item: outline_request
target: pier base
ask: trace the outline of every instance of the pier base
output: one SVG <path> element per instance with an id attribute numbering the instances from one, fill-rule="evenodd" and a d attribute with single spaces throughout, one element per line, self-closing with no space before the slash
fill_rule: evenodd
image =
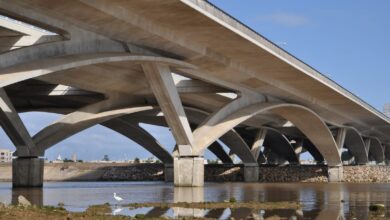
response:
<path id="1" fill-rule="evenodd" d="M 204 184 L 204 158 L 202 157 L 175 157 L 174 160 L 174 185 L 183 187 L 184 186 L 190 187 L 197 186 L 203 186 Z"/>
<path id="2" fill-rule="evenodd" d="M 335 167 L 328 167 L 328 181 L 331 182 L 342 182 L 344 178 L 343 171 L 343 167 L 341 166 L 337 166 Z"/>
<path id="3" fill-rule="evenodd" d="M 244 174 L 244 181 L 247 182 L 257 182 L 259 179 L 259 165 L 257 164 L 244 164 L 243 172 Z"/>
<path id="4" fill-rule="evenodd" d="M 174 177 L 173 164 L 164 164 L 164 178 L 165 182 L 173 182 Z"/>
<path id="5" fill-rule="evenodd" d="M 21 158 L 17 158 L 13 159 L 12 166 L 12 177 L 13 187 L 42 187 L 43 185 L 44 162 L 44 160 L 40 158 L 36 157 L 19 157 Z"/>

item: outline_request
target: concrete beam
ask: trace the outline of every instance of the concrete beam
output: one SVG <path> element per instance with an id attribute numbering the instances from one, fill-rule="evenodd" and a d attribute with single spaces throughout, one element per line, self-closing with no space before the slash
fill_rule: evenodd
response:
<path id="1" fill-rule="evenodd" d="M 68 70 L 73 68 L 105 63 L 121 62 L 146 63 L 161 63 L 172 66 L 190 68 L 195 68 L 195 67 L 184 62 L 172 59 L 160 57 L 141 56 L 133 55 L 126 53 L 99 53 L 95 54 L 87 54 L 49 58 L 24 63 L 5 68 L 0 70 L 0 87 L 4 87 L 12 84 L 26 80 L 51 74 L 56 72 Z"/>
<path id="2" fill-rule="evenodd" d="M 347 131 L 347 128 L 340 128 L 337 130 L 336 141 L 337 145 L 340 150 L 344 147 Z"/>
<path id="3" fill-rule="evenodd" d="M 220 159 L 222 163 L 227 164 L 233 164 L 233 162 L 229 155 L 227 154 L 223 148 L 218 142 L 215 142 L 209 146 L 208 150 L 209 150 L 219 159 Z"/>
<path id="4" fill-rule="evenodd" d="M 267 134 L 267 129 L 262 128 L 258 130 L 255 135 L 255 138 L 251 147 L 251 151 L 256 160 L 257 161 L 261 153 L 261 147 L 264 146 L 264 141 Z"/>
<path id="5" fill-rule="evenodd" d="M 165 164 L 173 164 L 173 159 L 170 153 L 151 135 L 137 124 L 131 123 L 124 119 L 120 118 L 116 118 L 102 123 L 102 125 L 107 127 L 127 137 L 135 142 L 144 148 L 148 151 L 155 156 Z"/>
<path id="6" fill-rule="evenodd" d="M 89 105 L 74 112 L 64 116 L 52 124 L 43 129 L 39 132 L 33 137 L 34 142 L 36 145 L 35 150 L 38 154 L 43 155 L 45 150 L 57 143 L 85 129 L 97 124 L 125 115 L 147 110 L 150 110 L 154 108 L 153 106 L 129 107 L 122 103 L 115 103 L 119 100 L 106 100 L 93 104 Z"/>
<path id="7" fill-rule="evenodd" d="M 370 138 L 370 142 L 369 151 L 368 156 L 369 154 L 369 158 L 373 159 L 377 164 L 383 163 L 385 160 L 385 156 L 383 147 L 379 139 L 375 138 Z"/>
<path id="8" fill-rule="evenodd" d="M 243 95 L 230 102 L 219 109 L 212 114 L 203 122 L 199 125 L 197 129 L 193 132 L 194 136 L 194 147 L 197 152 L 201 152 L 216 140 L 229 130 L 234 128 L 234 126 L 220 126 L 225 128 L 220 130 L 218 134 L 213 134 L 209 131 L 216 125 L 232 114 L 254 103 L 262 102 L 264 97 L 258 96 L 254 96 L 247 94 L 243 94 Z M 233 119 L 231 124 L 237 125 L 243 121 L 239 119 L 235 121 L 240 122 L 235 124 Z M 246 118 L 249 119 L 250 117 Z"/>
<path id="9" fill-rule="evenodd" d="M 245 163 L 252 164 L 256 161 L 250 151 L 249 147 L 237 132 L 233 128 L 232 130 L 223 135 L 220 139 L 225 145 Z M 199 124 L 210 115 L 208 112 L 198 109 L 190 107 L 184 107 L 188 119 L 191 124 Z M 164 120 L 158 119 L 162 117 L 152 117 L 160 114 L 159 110 L 158 112 L 153 112 L 153 114 L 149 114 L 147 111 L 143 113 L 150 116 L 143 116 L 139 115 L 135 118 L 126 118 L 129 120 L 162 126 L 167 126 L 167 124 Z M 261 155 L 262 157 L 265 155 Z"/>
<path id="10" fill-rule="evenodd" d="M 169 67 L 165 65 L 160 65 L 152 63 L 150 64 L 144 64 L 142 65 L 145 75 L 161 109 L 164 113 L 164 116 L 168 124 L 171 129 L 177 145 L 179 150 L 179 154 L 183 156 L 193 155 L 192 148 L 193 137 L 189 122 L 188 121 L 175 85 L 173 80 L 171 71 Z"/>
<path id="11" fill-rule="evenodd" d="M 269 128 L 268 127 L 268 131 L 264 141 L 264 147 L 270 149 L 275 155 L 279 155 L 276 157 L 274 156 L 275 159 L 283 164 L 287 161 L 291 164 L 299 164 L 299 158 L 294 149 L 291 145 L 287 137 L 280 133 L 276 130 Z"/>
<path id="12" fill-rule="evenodd" d="M 0 88 L 0 124 L 5 132 L 8 136 L 15 146 L 17 150 L 14 156 L 30 156 L 30 150 L 35 146 L 33 142 L 31 137 L 14 107 L 7 95 L 4 89 Z"/>
<path id="13" fill-rule="evenodd" d="M 241 109 L 228 115 L 224 114 L 210 117 L 207 121 L 194 131 L 194 147 L 198 152 L 202 152 L 208 145 L 220 137 L 229 130 L 256 115 L 265 112 L 271 112 L 281 116 L 291 122 L 305 134 L 314 144 L 324 157 L 330 166 L 341 166 L 341 155 L 332 134 L 327 126 L 316 113 L 305 107 L 299 105 L 293 104 L 267 103 L 261 103 L 259 104 L 255 104 Z"/>
<path id="14" fill-rule="evenodd" d="M 362 137 L 358 131 L 354 128 L 352 127 L 348 127 L 346 128 L 345 141 L 345 146 L 347 147 L 354 158 L 356 164 L 365 164 L 369 163 L 368 152 L 366 148 L 365 143 Z"/>

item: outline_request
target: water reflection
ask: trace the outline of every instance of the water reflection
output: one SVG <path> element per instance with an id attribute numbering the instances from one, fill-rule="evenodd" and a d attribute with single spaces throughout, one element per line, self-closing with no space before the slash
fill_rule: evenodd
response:
<path id="1" fill-rule="evenodd" d="M 195 203 L 204 202 L 204 188 L 202 187 L 174 187 L 174 202 L 177 203 L 183 202 L 190 203 Z M 174 217 L 178 218 L 179 217 L 203 217 L 205 214 L 203 209 L 189 208 L 177 207 L 173 207 Z"/>
<path id="2" fill-rule="evenodd" d="M 87 183 L 75 182 L 71 183 L 46 183 L 43 188 L 26 189 L 20 188 L 12 189 L 9 183 L 0 183 L 0 202 L 17 204 L 19 195 L 23 196 L 32 203 L 39 206 L 46 205 L 56 205 L 62 202 L 69 211 L 83 211 L 90 205 L 108 203 L 113 204 L 113 215 L 128 215 L 143 214 L 149 217 L 167 216 L 176 218 L 183 217 L 202 217 L 222 219 L 244 219 L 248 218 L 253 219 L 324 219 L 328 220 L 337 219 L 369 219 L 374 214 L 369 212 L 369 205 L 374 204 L 382 204 L 390 208 L 390 184 L 274 184 L 257 184 L 233 183 L 219 184 L 209 183 L 203 188 L 174 187 L 166 183 L 122 182 L 92 182 Z M 212 201 L 219 202 L 227 200 L 231 197 L 235 197 L 239 201 L 276 202 L 286 201 L 297 202 L 302 205 L 298 210 L 289 209 L 257 210 L 247 208 L 233 209 L 225 209 L 165 208 L 158 207 L 150 208 L 142 208 L 131 210 L 126 207 L 118 206 L 112 196 L 113 191 L 125 199 L 124 203 L 165 202 L 184 202 L 191 203 L 195 202 Z M 375 213 L 376 217 L 390 217 L 390 211 L 386 208 L 384 212 Z"/>

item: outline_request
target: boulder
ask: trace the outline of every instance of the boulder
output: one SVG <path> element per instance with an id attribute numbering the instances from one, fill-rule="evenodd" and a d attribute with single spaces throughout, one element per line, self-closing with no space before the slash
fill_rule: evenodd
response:
<path id="1" fill-rule="evenodd" d="M 30 201 L 25 198 L 24 196 L 20 195 L 18 197 L 18 204 L 19 206 L 28 207 L 32 205 Z"/>

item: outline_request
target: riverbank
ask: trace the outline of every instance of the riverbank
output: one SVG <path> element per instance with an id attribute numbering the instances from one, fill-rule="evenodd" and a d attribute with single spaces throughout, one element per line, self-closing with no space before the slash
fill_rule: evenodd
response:
<path id="1" fill-rule="evenodd" d="M 67 163 L 57 164 L 47 163 L 44 167 L 44 180 L 47 181 L 165 181 L 164 173 L 165 171 L 163 164 L 139 164 L 117 163 Z M 306 165 L 302 166 L 293 165 L 289 166 L 259 166 L 259 182 L 328 182 L 328 170 L 327 166 L 315 165 Z M 371 183 L 390 183 L 390 166 L 378 165 L 380 166 L 370 166 L 345 166 L 343 170 L 344 176 L 344 182 Z M 239 182 L 244 181 L 243 173 L 244 167 L 241 165 L 232 165 L 210 164 L 205 166 L 205 181 L 214 182 Z M 9 162 L 8 164 L 0 164 L 0 181 L 12 181 L 12 166 Z"/>
<path id="2" fill-rule="evenodd" d="M 40 219 L 44 220 L 48 219 L 53 220 L 61 220 L 66 219 L 70 220 L 75 219 L 81 219 L 85 220 L 100 219 L 116 220 L 123 219 L 178 219 L 162 215 L 149 217 L 143 214 L 138 214 L 134 216 L 113 215 L 112 206 L 108 203 L 100 205 L 94 205 L 90 206 L 83 212 L 70 212 L 63 208 L 64 204 L 59 204 L 59 206 L 43 206 L 41 207 L 22 204 L 10 205 L 0 204 L 0 219 L 14 220 L 33 219 Z M 213 209 L 241 209 L 258 210 L 291 209 L 295 210 L 300 208 L 299 204 L 295 202 L 238 202 L 231 200 L 232 201 L 220 202 L 185 203 L 133 203 L 121 206 L 121 209 L 126 208 L 130 210 L 140 208 L 149 208 L 151 207 L 156 209 L 177 208 L 204 210 Z M 215 218 L 201 217 L 185 216 L 185 219 L 213 219 Z"/>

